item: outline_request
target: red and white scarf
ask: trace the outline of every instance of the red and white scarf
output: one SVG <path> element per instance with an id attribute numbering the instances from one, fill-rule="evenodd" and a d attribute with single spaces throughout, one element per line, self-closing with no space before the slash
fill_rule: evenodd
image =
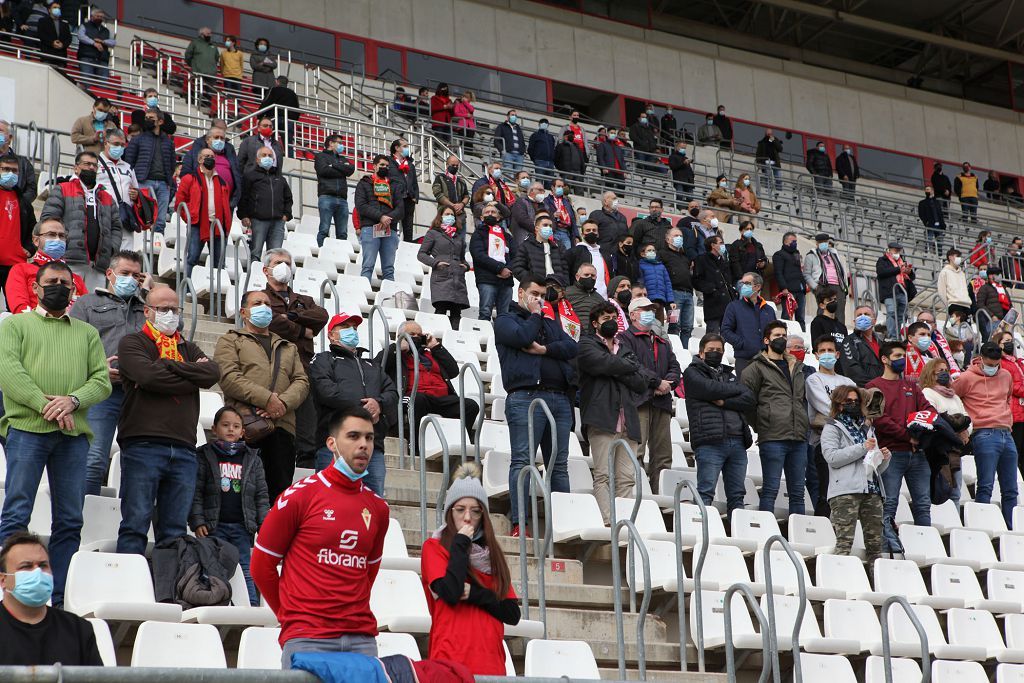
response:
<path id="1" fill-rule="evenodd" d="M 493 259 L 502 263 L 506 263 L 509 250 L 507 239 L 504 231 L 500 225 L 495 225 L 488 228 L 488 256 Z"/>
<path id="2" fill-rule="evenodd" d="M 557 300 L 558 308 L 558 319 L 564 332 L 578 342 L 580 338 L 581 328 L 580 321 L 571 304 L 565 299 Z M 549 319 L 556 319 L 555 311 L 550 302 L 544 302 L 543 309 L 543 316 Z"/>
<path id="3" fill-rule="evenodd" d="M 916 378 L 920 376 L 926 363 L 930 360 L 936 358 L 942 358 L 948 365 L 951 378 L 956 379 L 960 374 L 960 370 L 947 341 L 940 333 L 935 332 L 931 344 L 926 352 L 927 356 L 921 353 L 915 344 L 908 343 L 906 350 L 906 371 L 903 377 L 910 378 Z"/>
<path id="4" fill-rule="evenodd" d="M 408 173 L 410 166 L 409 160 L 405 157 L 401 155 L 396 155 L 395 158 L 396 163 L 403 174 Z"/>
<path id="5" fill-rule="evenodd" d="M 567 203 L 563 197 L 554 197 L 553 202 L 555 209 L 555 215 L 556 221 L 560 224 L 567 226 L 571 225 L 571 217 Z"/>
<path id="6" fill-rule="evenodd" d="M 899 272 L 896 277 L 897 282 L 902 286 L 905 286 L 906 277 L 902 270 L 903 261 L 902 256 L 894 257 L 888 250 L 885 255 L 893 266 L 899 269 Z"/>
<path id="7" fill-rule="evenodd" d="M 998 300 L 1004 312 L 1004 313 L 1010 310 L 1011 304 L 1009 297 L 1003 285 L 996 282 L 991 282 L 998 295 Z"/>
<path id="8" fill-rule="evenodd" d="M 496 190 L 495 198 L 503 204 L 510 205 L 514 202 L 515 197 L 509 187 L 502 180 L 497 180 L 491 176 L 487 176 L 488 183 L 492 188 Z"/>
<path id="9" fill-rule="evenodd" d="M 573 137 L 573 142 L 581 151 L 585 151 L 585 144 L 583 130 L 579 125 L 574 125 L 570 124 L 569 129 L 572 133 Z"/>

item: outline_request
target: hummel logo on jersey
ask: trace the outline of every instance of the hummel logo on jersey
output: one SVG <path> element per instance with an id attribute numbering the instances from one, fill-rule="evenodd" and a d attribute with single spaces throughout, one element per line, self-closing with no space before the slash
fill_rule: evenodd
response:
<path id="1" fill-rule="evenodd" d="M 334 509 L 324 509 L 322 521 L 335 521 L 334 513 Z"/>
<path id="2" fill-rule="evenodd" d="M 341 533 L 338 548 L 341 550 L 354 550 L 358 542 L 358 530 L 346 530 Z"/>

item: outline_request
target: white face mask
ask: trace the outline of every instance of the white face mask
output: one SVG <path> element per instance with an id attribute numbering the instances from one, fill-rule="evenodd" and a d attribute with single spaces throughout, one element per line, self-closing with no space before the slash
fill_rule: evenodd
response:
<path id="1" fill-rule="evenodd" d="M 275 265 L 271 271 L 271 276 L 278 282 L 282 284 L 288 284 L 292 278 L 292 273 L 291 266 L 284 262 L 282 262 Z"/>
<path id="2" fill-rule="evenodd" d="M 614 199 L 616 200 L 613 200 L 612 205 L 611 205 L 613 209 L 617 209 L 619 205 L 618 199 Z"/>
<path id="3" fill-rule="evenodd" d="M 719 225 L 719 223 L 718 219 L 713 217 L 710 221 L 710 226 L 713 228 L 717 229 Z"/>
<path id="4" fill-rule="evenodd" d="M 164 312 L 156 311 L 153 324 L 159 332 L 165 335 L 171 335 L 177 332 L 179 321 L 179 314 L 172 311 Z"/>

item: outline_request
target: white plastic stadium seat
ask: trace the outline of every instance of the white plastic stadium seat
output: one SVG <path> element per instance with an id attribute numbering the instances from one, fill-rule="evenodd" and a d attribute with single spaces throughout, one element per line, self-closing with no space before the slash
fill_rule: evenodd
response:
<path id="1" fill-rule="evenodd" d="M 928 642 L 929 651 L 933 656 L 943 659 L 970 660 L 984 661 L 986 657 L 985 648 L 962 645 L 949 645 L 934 609 L 924 605 L 911 605 L 912 610 L 925 630 Z M 894 604 L 889 608 L 890 637 L 895 641 L 909 644 L 919 648 L 920 644 L 919 636 L 910 619 L 902 608 Z"/>
<path id="2" fill-rule="evenodd" d="M 413 633 L 426 633 L 430 631 L 431 618 L 420 578 L 415 572 L 381 569 L 371 590 L 370 608 L 377 619 L 379 629 L 398 632 Z"/>
<path id="3" fill-rule="evenodd" d="M 88 552 L 79 551 L 73 556 L 69 567 L 65 595 L 65 609 L 80 616 L 122 621 L 150 621 L 181 622 L 181 606 L 174 604 L 156 603 L 153 585 L 147 560 L 143 555 Z"/>
<path id="4" fill-rule="evenodd" d="M 790 595 L 797 595 L 799 591 L 797 568 L 791 560 L 788 554 L 780 548 L 773 548 L 769 558 L 772 574 L 772 580 L 774 592 Z M 805 563 L 801 561 L 799 565 L 804 577 L 804 585 L 808 599 L 816 601 L 823 601 L 830 598 L 846 598 L 846 592 L 835 588 L 822 588 L 814 585 L 811 579 Z M 755 574 L 755 581 L 767 585 L 763 553 L 757 553 L 754 560 Z"/>
<path id="5" fill-rule="evenodd" d="M 999 505 L 992 503 L 980 503 L 971 501 L 964 504 L 964 527 L 985 531 L 990 537 L 997 537 L 1007 534 L 1022 535 L 1024 531 L 1019 532 L 1008 530 Z"/>
<path id="6" fill-rule="evenodd" d="M 800 646 L 804 651 L 813 653 L 857 655 L 860 651 L 860 641 L 850 639 L 835 639 L 822 637 L 814 612 L 809 601 L 805 601 L 805 610 L 800 630 Z M 779 645 L 780 650 L 790 649 L 792 645 L 792 633 L 795 625 L 800 602 L 799 597 L 790 595 L 775 595 L 774 604 Z M 768 597 L 766 593 L 760 600 L 761 609 L 768 616 Z"/>
<path id="7" fill-rule="evenodd" d="M 922 673 L 920 665 L 914 659 L 894 658 L 890 661 L 892 665 L 893 681 L 917 681 L 921 679 Z M 884 660 L 882 656 L 869 656 L 866 661 L 866 672 L 865 683 L 885 683 Z"/>
<path id="8" fill-rule="evenodd" d="M 979 662 L 934 660 L 932 664 L 932 683 L 988 683 L 988 677 L 983 666 Z"/>
<path id="9" fill-rule="evenodd" d="M 279 640 L 281 628 L 251 627 L 242 631 L 238 647 L 237 668 L 242 669 L 280 669 L 282 652 Z"/>
<path id="10" fill-rule="evenodd" d="M 787 540 L 792 544 L 794 543 L 814 548 L 814 555 L 833 553 L 836 543 L 836 537 L 834 529 L 829 518 L 820 516 L 794 514 L 789 516 Z"/>
<path id="11" fill-rule="evenodd" d="M 931 526 L 919 526 L 911 524 L 902 524 L 899 528 L 899 537 L 904 547 L 906 560 L 911 560 L 921 567 L 929 566 L 937 563 L 963 565 L 971 567 L 976 573 L 980 568 L 979 560 L 959 557 L 951 558 L 947 553 L 938 529 Z M 972 533 L 964 530 L 955 530 L 950 534 L 957 533 Z M 991 551 L 991 544 L 986 540 L 986 544 Z"/>
<path id="12" fill-rule="evenodd" d="M 116 654 L 109 628 L 106 622 L 102 619 L 90 618 L 88 620 L 92 626 L 95 636 L 98 650 L 104 667 L 117 667 Z"/>
<path id="13" fill-rule="evenodd" d="M 605 526 L 596 500 L 592 495 L 551 492 L 552 520 L 552 535 L 556 543 L 575 541 L 611 542 L 611 529 Z"/>
<path id="14" fill-rule="evenodd" d="M 81 532 L 80 551 L 86 551 L 115 552 L 119 527 L 122 519 L 120 507 L 120 499 L 103 496 L 86 495 L 83 508 L 83 526 Z"/>
<path id="15" fill-rule="evenodd" d="M 208 624 L 176 624 L 146 621 L 140 625 L 135 639 L 131 662 L 132 667 L 216 668 L 221 669 L 226 668 L 226 660 L 220 636 L 216 627 Z"/>
<path id="16" fill-rule="evenodd" d="M 378 649 L 378 657 L 384 657 L 394 655 L 404 655 L 415 661 L 421 660 L 421 655 L 415 639 L 411 634 L 405 633 L 381 633 L 376 636 L 376 641 Z"/>
<path id="17" fill-rule="evenodd" d="M 933 596 L 929 593 L 917 564 L 910 560 L 880 559 L 875 560 L 874 569 L 875 587 L 877 591 L 883 593 L 904 595 L 909 602 L 917 604 L 926 605 L 942 610 L 962 606 L 962 600 L 955 597 L 943 596 Z"/>
<path id="18" fill-rule="evenodd" d="M 601 676 L 592 650 L 588 642 L 568 640 L 546 640 L 536 639 L 528 642 L 526 647 L 524 675 L 528 677 L 547 678 L 567 677 L 571 679 L 588 680 L 600 680 Z"/>
<path id="19" fill-rule="evenodd" d="M 996 671 L 996 683 L 1024 683 L 1024 665 L 1008 664 L 998 664 Z"/>
<path id="20" fill-rule="evenodd" d="M 725 592 L 702 590 L 701 611 L 703 617 L 704 641 L 706 649 L 716 649 L 723 648 L 726 641 L 724 625 Z M 754 629 L 746 600 L 739 593 L 733 593 L 731 601 L 732 632 L 733 644 L 737 649 L 762 650 L 762 637 Z M 697 611 L 694 607 L 690 612 L 690 626 L 692 634 L 697 632 Z"/>
<path id="21" fill-rule="evenodd" d="M 753 510 L 737 509 L 732 512 L 732 533 L 735 538 L 750 539 L 756 541 L 759 551 L 771 537 L 782 534 L 777 520 L 772 512 Z M 815 551 L 814 547 L 794 542 L 789 542 L 794 551 L 804 556 L 813 556 Z"/>
<path id="22" fill-rule="evenodd" d="M 860 600 L 840 600 L 830 599 L 825 602 L 824 609 L 825 633 L 827 637 L 848 640 L 859 640 L 862 651 L 877 655 L 882 655 L 882 640 L 880 623 L 873 607 L 870 603 Z M 920 654 L 920 648 L 899 642 L 891 642 L 891 652 L 893 656 L 913 657 Z"/>
<path id="23" fill-rule="evenodd" d="M 845 592 L 848 599 L 866 601 L 874 605 L 881 605 L 889 595 L 873 591 L 870 585 L 862 563 L 858 558 L 851 556 L 829 555 L 818 555 L 816 562 L 816 574 L 818 587 L 833 589 Z"/>
<path id="24" fill-rule="evenodd" d="M 1024 562 L 1005 561 L 998 558 L 989 536 L 982 531 L 965 529 L 954 529 L 949 533 L 950 553 L 952 559 L 959 560 L 963 563 L 973 563 L 980 570 L 988 570 L 993 568 L 1006 569 L 1014 571 L 1024 571 Z M 1010 548 L 1010 555 L 1013 555 L 1012 547 L 1019 546 L 1024 551 L 1024 537 L 1010 536 L 1003 536 L 1000 540 L 1000 549 Z"/>
<path id="25" fill-rule="evenodd" d="M 385 538 L 381 563 L 381 569 L 388 569 L 412 571 L 420 574 L 421 568 L 420 558 L 411 558 L 408 553 L 403 530 L 399 520 L 391 518 Z"/>
<path id="26" fill-rule="evenodd" d="M 800 658 L 803 676 L 805 681 L 827 681 L 831 683 L 857 683 L 852 666 L 845 656 L 837 655 L 824 655 L 801 653 Z"/>
<path id="27" fill-rule="evenodd" d="M 1021 613 L 1021 606 L 1020 602 L 985 599 L 975 573 L 967 567 L 948 565 L 932 565 L 931 585 L 932 595 L 952 597 L 962 599 L 964 607 L 999 613 Z"/>
<path id="28" fill-rule="evenodd" d="M 755 595 L 759 596 L 765 592 L 765 587 L 763 583 L 755 583 L 751 581 L 745 560 L 741 551 L 733 546 L 710 544 L 702 571 L 702 590 L 718 590 L 723 591 L 735 583 L 741 583 L 748 584 Z M 694 548 L 690 575 L 692 576 L 695 570 L 701 545 Z"/>
<path id="29" fill-rule="evenodd" d="M 1024 663 L 1024 649 L 1011 649 L 1006 647 L 994 617 L 991 612 L 979 609 L 952 609 L 947 614 L 947 625 L 950 643 L 954 645 L 966 645 L 980 647 L 986 650 L 988 659 L 994 659 L 1000 662 Z"/>

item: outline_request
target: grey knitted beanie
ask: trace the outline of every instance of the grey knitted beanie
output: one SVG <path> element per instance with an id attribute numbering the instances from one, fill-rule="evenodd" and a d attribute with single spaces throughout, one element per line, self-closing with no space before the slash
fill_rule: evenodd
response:
<path id="1" fill-rule="evenodd" d="M 485 511 L 489 512 L 488 498 L 481 482 L 481 468 L 476 462 L 467 462 L 458 467 L 452 475 L 452 483 L 445 496 L 444 511 L 444 518 L 446 518 L 449 510 L 456 501 L 463 498 L 473 498 L 479 501 Z"/>

